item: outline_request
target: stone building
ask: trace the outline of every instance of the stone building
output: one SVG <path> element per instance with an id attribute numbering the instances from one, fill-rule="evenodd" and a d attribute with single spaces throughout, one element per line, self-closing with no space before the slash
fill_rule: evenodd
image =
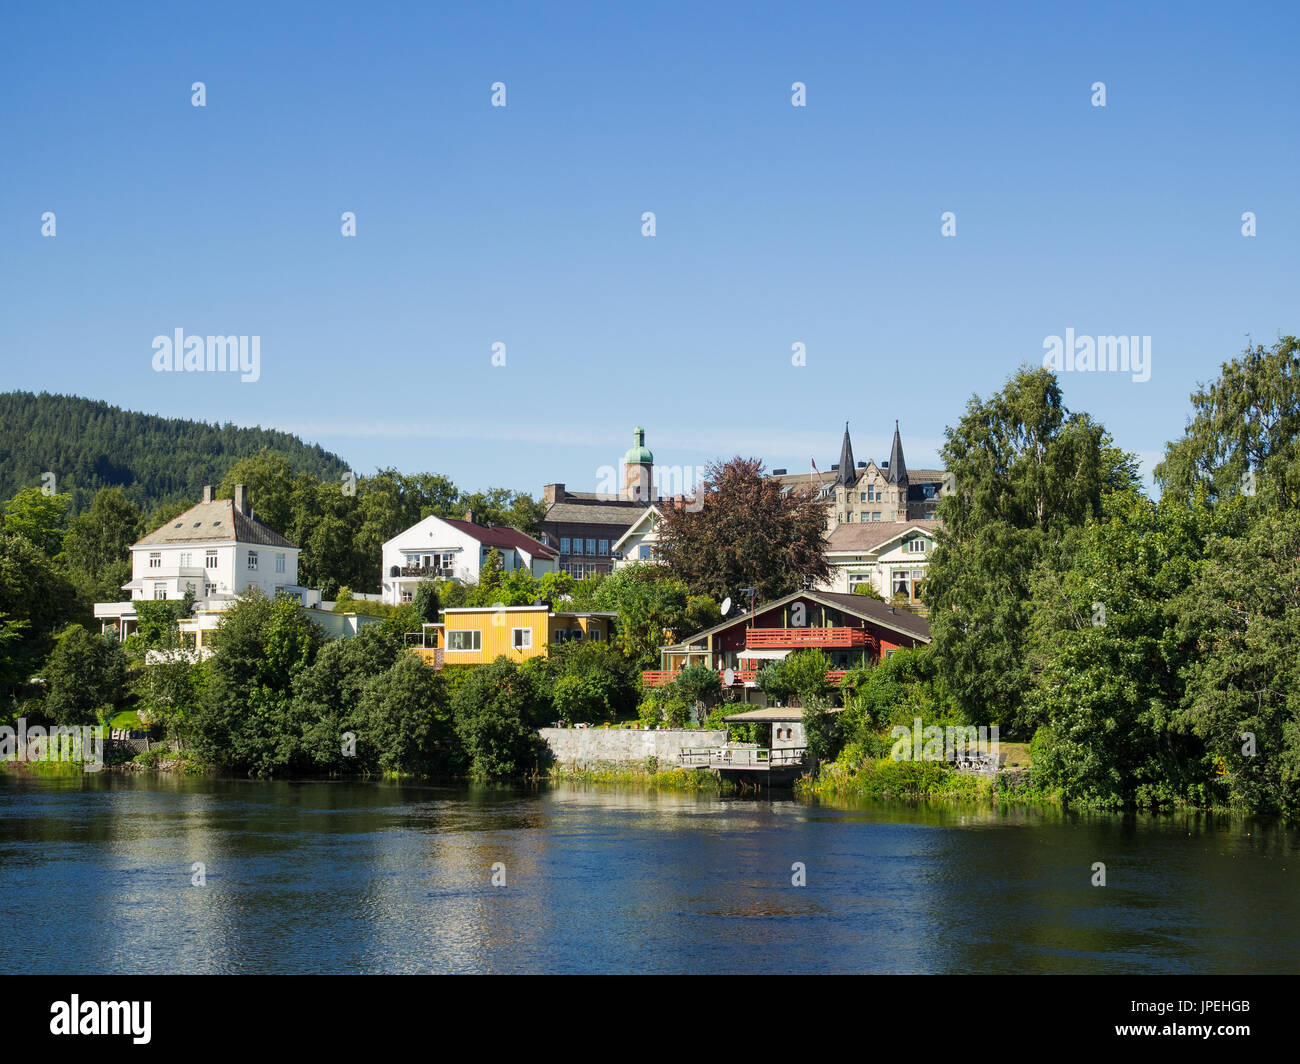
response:
<path id="1" fill-rule="evenodd" d="M 943 471 L 932 469 L 907 470 L 899 428 L 896 421 L 889 460 L 877 464 L 874 460 L 855 461 L 848 426 L 846 422 L 839 462 L 831 465 L 829 472 L 818 471 L 814 460 L 812 472 L 804 474 L 791 474 L 783 469 L 774 470 L 772 475 L 786 487 L 817 488 L 826 506 L 828 532 L 840 525 L 879 522 L 903 522 L 934 519 L 943 480 Z"/>

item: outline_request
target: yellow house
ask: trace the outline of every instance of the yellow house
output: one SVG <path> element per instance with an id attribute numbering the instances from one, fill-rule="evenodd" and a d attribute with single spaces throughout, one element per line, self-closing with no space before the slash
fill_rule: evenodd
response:
<path id="1" fill-rule="evenodd" d="M 569 641 L 607 642 L 610 638 L 613 622 L 618 615 L 613 612 L 553 612 L 545 605 L 474 608 L 448 608 L 443 613 L 442 630 L 436 635 L 444 664 L 487 664 L 502 656 L 517 661 L 545 655 L 550 644 Z"/>

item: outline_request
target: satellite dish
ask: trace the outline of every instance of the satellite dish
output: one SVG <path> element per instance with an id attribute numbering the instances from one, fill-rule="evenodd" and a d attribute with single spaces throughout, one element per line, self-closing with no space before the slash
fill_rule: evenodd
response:
<path id="1" fill-rule="evenodd" d="M 721 604 L 720 609 L 721 616 L 726 616 L 729 612 L 732 605 L 732 601 L 730 597 L 726 597 Z"/>
<path id="2" fill-rule="evenodd" d="M 727 667 L 723 674 L 724 685 L 729 687 L 733 685 L 735 681 L 735 673 L 733 669 Z"/>

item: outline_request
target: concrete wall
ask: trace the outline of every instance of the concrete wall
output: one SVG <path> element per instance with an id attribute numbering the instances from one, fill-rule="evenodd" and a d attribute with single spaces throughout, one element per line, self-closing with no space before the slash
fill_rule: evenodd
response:
<path id="1" fill-rule="evenodd" d="M 601 765 L 643 765 L 649 757 L 656 757 L 661 767 L 675 767 L 678 763 L 678 753 L 683 747 L 724 746 L 728 738 L 725 730 L 656 730 L 652 731 L 593 727 L 581 729 L 571 728 L 540 728 L 540 734 L 558 764 L 579 767 L 595 767 Z"/>

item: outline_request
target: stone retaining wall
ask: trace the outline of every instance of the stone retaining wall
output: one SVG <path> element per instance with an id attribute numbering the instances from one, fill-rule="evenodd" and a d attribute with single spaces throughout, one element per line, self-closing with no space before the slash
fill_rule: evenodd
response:
<path id="1" fill-rule="evenodd" d="M 569 767 L 593 768 L 603 765 L 642 765 L 653 756 L 663 768 L 675 767 L 679 763 L 678 754 L 683 747 L 724 746 L 728 740 L 726 730 L 640 730 L 605 728 L 542 728 L 540 734 L 558 764 Z"/>

